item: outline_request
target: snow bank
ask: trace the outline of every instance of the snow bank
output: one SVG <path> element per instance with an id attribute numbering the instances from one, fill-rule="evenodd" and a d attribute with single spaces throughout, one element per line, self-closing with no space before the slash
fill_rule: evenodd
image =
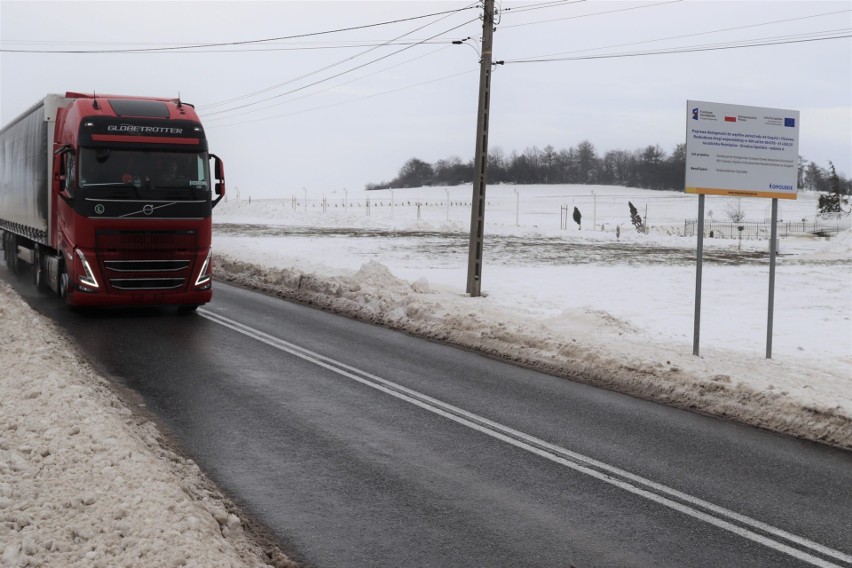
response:
<path id="1" fill-rule="evenodd" d="M 263 538 L 254 534 L 256 527 L 245 527 L 238 509 L 227 500 L 192 462 L 171 451 L 154 425 L 135 415 L 77 353 L 71 344 L 49 321 L 32 311 L 8 285 L 0 283 L 0 427 L 0 565 L 5 568 L 35 566 L 74 567 L 227 567 L 294 566 L 274 546 L 260 544 Z"/>

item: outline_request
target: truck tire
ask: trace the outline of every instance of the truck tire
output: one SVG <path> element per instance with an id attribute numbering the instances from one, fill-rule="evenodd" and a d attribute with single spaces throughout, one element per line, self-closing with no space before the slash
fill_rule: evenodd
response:
<path id="1" fill-rule="evenodd" d="M 44 257 L 41 248 L 37 244 L 34 248 L 33 264 L 32 269 L 34 287 L 40 292 L 46 291 L 48 287 L 45 278 L 46 274 L 44 266 Z"/>
<path id="2" fill-rule="evenodd" d="M 4 262 L 9 270 L 11 271 L 10 263 L 10 233 L 4 231 L 2 237 L 3 254 Z"/>
<path id="3" fill-rule="evenodd" d="M 4 243 L 4 249 L 7 268 L 11 274 L 19 275 L 22 263 L 17 256 L 17 236 L 11 233 L 6 233 L 7 237 Z"/>
<path id="4" fill-rule="evenodd" d="M 69 278 L 66 270 L 64 261 L 60 263 L 57 278 L 58 278 L 57 289 L 58 296 L 64 301 L 68 302 L 67 301 L 69 285 Z"/>
<path id="5" fill-rule="evenodd" d="M 57 288 L 59 296 L 67 309 L 73 312 L 79 312 L 83 309 L 79 306 L 72 305 L 70 302 L 70 279 L 63 260 L 60 265 L 57 278 L 58 282 Z"/>

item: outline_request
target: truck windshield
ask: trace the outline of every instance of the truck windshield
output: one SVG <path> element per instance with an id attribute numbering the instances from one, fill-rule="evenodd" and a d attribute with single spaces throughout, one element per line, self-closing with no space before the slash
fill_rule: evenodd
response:
<path id="1" fill-rule="evenodd" d="M 118 150 L 103 148 L 84 148 L 80 150 L 79 167 L 79 185 L 82 190 L 108 190 L 113 198 L 137 199 L 141 197 L 151 198 L 159 196 L 170 199 L 198 199 L 204 197 L 210 187 L 208 157 L 205 152 L 193 153 L 123 150 Z"/>

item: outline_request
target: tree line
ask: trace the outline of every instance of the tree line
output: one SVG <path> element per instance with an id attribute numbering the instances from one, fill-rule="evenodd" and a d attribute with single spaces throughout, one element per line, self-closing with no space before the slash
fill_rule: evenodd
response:
<path id="1" fill-rule="evenodd" d="M 685 166 L 685 144 L 679 144 L 668 154 L 658 145 L 650 145 L 633 151 L 611 150 L 599 155 L 592 143 L 586 140 L 573 147 L 558 150 L 549 144 L 542 149 L 534 146 L 521 153 L 514 151 L 507 156 L 499 147 L 488 153 L 487 183 L 536 184 L 585 184 L 618 185 L 648 189 L 682 191 L 684 186 Z M 366 190 L 434 186 L 452 186 L 473 182 L 474 164 L 473 159 L 465 162 L 456 156 L 430 163 L 416 158 L 409 159 L 400 169 L 396 178 L 386 182 L 366 184 Z M 830 161 L 827 169 L 799 157 L 798 189 L 845 195 L 852 195 L 852 180 L 839 176 Z"/>

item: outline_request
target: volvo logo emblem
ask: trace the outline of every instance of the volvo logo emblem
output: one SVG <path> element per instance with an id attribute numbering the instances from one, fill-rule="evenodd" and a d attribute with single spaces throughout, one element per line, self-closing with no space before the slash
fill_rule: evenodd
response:
<path id="1" fill-rule="evenodd" d="M 152 214 L 154 210 L 154 206 L 151 204 L 146 204 L 143 208 L 142 212 L 146 215 L 150 215 Z"/>

